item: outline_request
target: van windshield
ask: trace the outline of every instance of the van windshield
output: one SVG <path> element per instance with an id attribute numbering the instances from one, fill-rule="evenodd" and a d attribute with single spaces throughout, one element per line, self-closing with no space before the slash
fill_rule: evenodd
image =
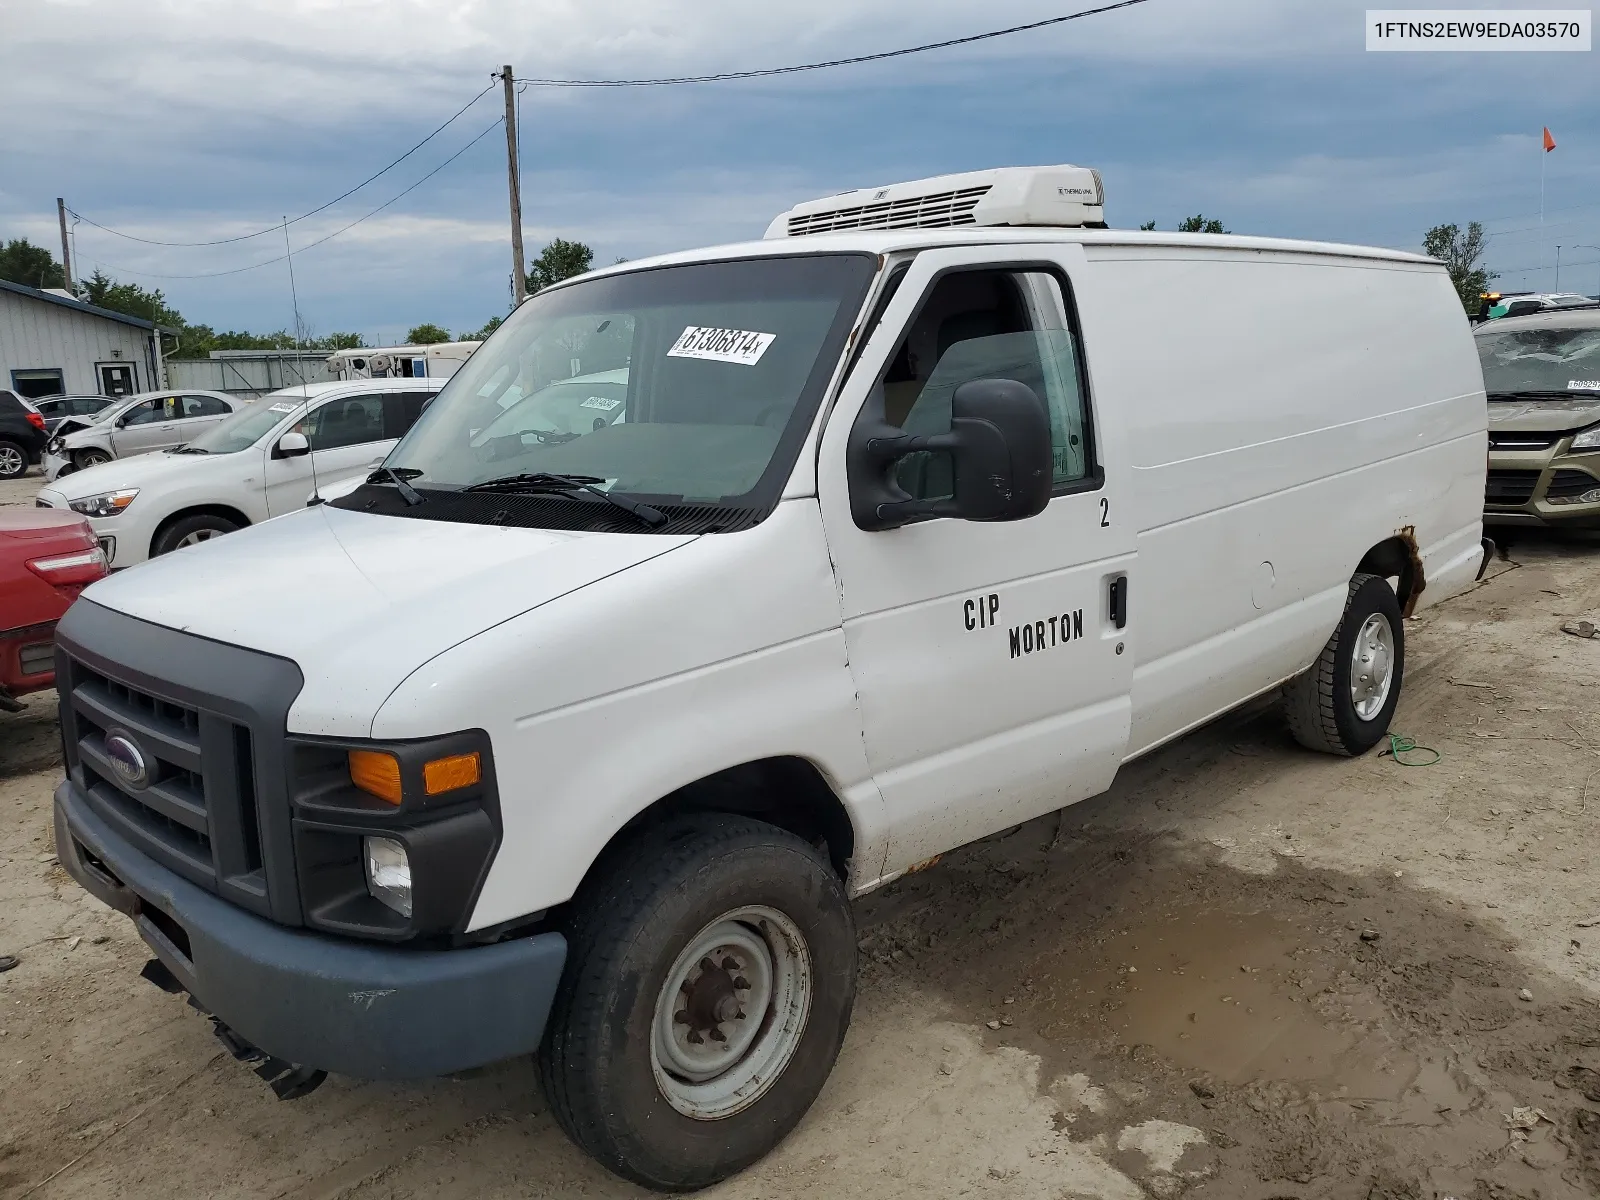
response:
<path id="1" fill-rule="evenodd" d="M 1482 333 L 1476 337 L 1487 393 L 1491 396 L 1533 392 L 1563 393 L 1600 398 L 1600 328 L 1561 328 L 1541 327 Z"/>
<path id="2" fill-rule="evenodd" d="M 610 491 L 672 504 L 756 507 L 777 495 L 828 382 L 877 265 L 873 257 L 857 253 L 758 258 L 640 270 L 560 287 L 528 300 L 457 372 L 385 463 L 424 490 L 456 491 L 515 475 L 579 475 Z M 437 505 L 406 508 L 406 517 L 448 519 Z"/>
<path id="3" fill-rule="evenodd" d="M 189 442 L 184 449 L 192 453 L 224 454 L 240 452 L 252 446 L 293 412 L 302 407 L 301 401 L 293 400 L 277 400 L 271 395 L 255 403 L 246 405 L 234 414 L 208 429 Z"/>

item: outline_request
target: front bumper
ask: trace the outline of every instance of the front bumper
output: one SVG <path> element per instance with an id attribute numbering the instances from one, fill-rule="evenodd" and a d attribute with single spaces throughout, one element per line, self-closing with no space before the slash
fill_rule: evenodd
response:
<path id="1" fill-rule="evenodd" d="M 1536 450 L 1490 449 L 1484 524 L 1511 526 L 1600 526 L 1600 451 L 1569 452 L 1571 435 L 1562 434 L 1551 448 Z"/>
<path id="2" fill-rule="evenodd" d="M 401 1079 L 445 1074 L 532 1052 L 539 1045 L 565 959 L 566 941 L 556 932 L 491 945 L 440 951 L 379 946 L 292 929 L 254 915 L 186 881 L 133 847 L 96 814 L 70 779 L 55 792 L 54 818 L 58 860 L 89 893 L 129 916 L 153 952 L 203 1008 L 256 1047 L 287 1062 L 360 1078 Z"/>

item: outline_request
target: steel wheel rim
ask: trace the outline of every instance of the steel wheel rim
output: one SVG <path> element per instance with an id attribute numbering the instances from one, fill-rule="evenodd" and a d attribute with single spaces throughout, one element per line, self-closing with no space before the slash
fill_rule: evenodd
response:
<path id="1" fill-rule="evenodd" d="M 651 1065 L 659 1091 L 677 1112 L 696 1120 L 720 1120 L 740 1112 L 764 1095 L 782 1074 L 797 1049 L 806 1028 L 813 988 L 811 955 L 803 935 L 790 917 L 768 906 L 746 906 L 717 917 L 694 936 L 675 959 L 658 994 L 652 1021 Z"/>
<path id="2" fill-rule="evenodd" d="M 1351 659 L 1350 688 L 1352 702 L 1357 718 L 1370 722 L 1381 712 L 1388 700 L 1392 686 L 1395 661 L 1394 634 L 1388 618 L 1384 613 L 1374 613 L 1367 618 L 1356 635 Z"/>
<path id="3" fill-rule="evenodd" d="M 190 532 L 178 541 L 176 548 L 182 548 L 194 545 L 223 535 L 226 531 L 217 529 L 199 529 Z"/>
<path id="4" fill-rule="evenodd" d="M 9 476 L 20 474 L 25 470 L 25 461 L 20 451 L 9 445 L 0 448 L 0 475 Z"/>

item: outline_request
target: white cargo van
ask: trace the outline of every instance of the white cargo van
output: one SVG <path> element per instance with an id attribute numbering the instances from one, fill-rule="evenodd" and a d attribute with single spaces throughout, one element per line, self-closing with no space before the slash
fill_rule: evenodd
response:
<path id="1" fill-rule="evenodd" d="M 785 213 L 764 241 L 633 262 L 548 289 L 521 306 L 449 382 L 379 471 L 332 500 L 95 584 L 59 625 L 59 674 L 68 768 L 55 807 L 59 856 L 85 888 L 131 915 L 156 955 L 148 975 L 191 996 L 281 1095 L 300 1095 L 330 1071 L 371 1078 L 418 1077 L 536 1053 L 554 1113 L 577 1142 L 613 1171 L 654 1189 L 693 1189 L 747 1167 L 793 1128 L 830 1074 L 852 1013 L 856 949 L 849 901 L 951 848 L 1106 790 L 1121 765 L 1252 697 L 1283 687 L 1291 729 L 1308 748 L 1349 755 L 1369 750 L 1386 730 L 1404 682 L 1404 613 L 1456 593 L 1481 573 L 1487 406 L 1468 321 L 1440 263 L 1393 251 L 1260 239 L 1105 230 L 1098 176 L 1064 167 L 975 173 L 840 196 Z"/>

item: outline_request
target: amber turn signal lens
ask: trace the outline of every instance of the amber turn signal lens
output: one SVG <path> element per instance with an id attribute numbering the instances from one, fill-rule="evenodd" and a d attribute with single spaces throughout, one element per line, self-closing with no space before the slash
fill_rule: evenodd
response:
<path id="1" fill-rule="evenodd" d="M 425 764 L 423 773 L 426 794 L 431 796 L 479 783 L 481 778 L 480 753 L 473 753 L 452 756 L 431 761 Z"/>
<path id="2" fill-rule="evenodd" d="M 377 751 L 353 750 L 348 753 L 348 763 L 351 780 L 358 788 L 391 804 L 398 805 L 402 802 L 401 774 L 398 761 L 392 754 Z"/>

